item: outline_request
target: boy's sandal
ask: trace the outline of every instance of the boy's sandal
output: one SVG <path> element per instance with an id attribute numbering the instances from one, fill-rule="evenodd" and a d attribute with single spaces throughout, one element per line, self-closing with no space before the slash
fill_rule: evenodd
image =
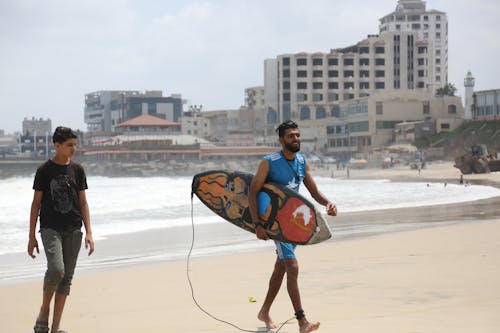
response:
<path id="1" fill-rule="evenodd" d="M 49 331 L 48 322 L 39 321 L 37 320 L 33 329 L 34 329 L 34 333 L 48 333 Z"/>

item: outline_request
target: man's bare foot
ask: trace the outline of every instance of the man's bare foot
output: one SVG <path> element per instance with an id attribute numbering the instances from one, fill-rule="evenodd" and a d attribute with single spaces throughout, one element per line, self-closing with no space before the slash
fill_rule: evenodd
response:
<path id="1" fill-rule="evenodd" d="M 318 322 L 314 323 L 306 322 L 305 324 L 299 327 L 299 333 L 306 333 L 314 331 L 318 329 L 320 325 L 320 323 Z"/>
<path id="2" fill-rule="evenodd" d="M 258 315 L 258 319 L 264 322 L 266 326 L 267 329 L 274 329 L 278 327 L 272 320 L 268 314 L 264 314 L 261 310 Z"/>

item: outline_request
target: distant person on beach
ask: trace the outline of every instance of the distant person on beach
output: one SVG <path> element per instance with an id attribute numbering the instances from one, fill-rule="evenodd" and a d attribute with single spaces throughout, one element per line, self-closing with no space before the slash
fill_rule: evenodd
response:
<path id="1" fill-rule="evenodd" d="M 82 240 L 82 220 L 86 230 L 85 241 L 85 247 L 89 249 L 88 256 L 94 252 L 94 243 L 91 230 L 89 212 L 85 191 L 87 189 L 86 176 L 82 166 L 70 160 L 77 149 L 77 135 L 68 127 L 57 127 L 52 138 L 56 151 L 55 156 L 39 166 L 36 172 L 33 186 L 34 192 L 30 215 L 29 240 L 27 248 L 28 254 L 34 259 L 34 249 L 39 253 L 39 247 L 35 232 L 38 216 L 40 216 L 40 232 L 47 260 L 47 268 L 44 279 L 42 304 L 34 326 L 34 333 L 49 333 L 49 326 L 50 304 L 54 297 L 54 307 L 51 333 L 61 333 L 60 324 L 66 299 L 70 292 L 70 288 Z"/>
<path id="2" fill-rule="evenodd" d="M 269 239 L 259 217 L 257 203 L 257 195 L 266 181 L 271 181 L 283 184 L 297 192 L 302 181 L 314 199 L 320 204 L 326 206 L 328 215 L 335 216 L 337 212 L 336 206 L 319 191 L 310 171 L 304 155 L 299 153 L 301 141 L 298 125 L 292 121 L 286 121 L 277 128 L 279 139 L 282 149 L 264 157 L 260 164 L 250 186 L 249 195 L 249 204 L 251 216 L 255 226 L 255 231 L 258 238 L 264 240 Z M 302 306 L 298 284 L 299 265 L 295 255 L 295 245 L 276 241 L 277 259 L 275 263 L 274 270 L 270 278 L 268 289 L 265 300 L 258 314 L 258 319 L 264 322 L 269 330 L 277 327 L 270 317 L 270 308 L 280 288 L 285 274 L 287 278 L 287 288 L 299 326 L 299 333 L 311 332 L 319 328 L 320 322 L 309 322 L 306 317 Z"/>

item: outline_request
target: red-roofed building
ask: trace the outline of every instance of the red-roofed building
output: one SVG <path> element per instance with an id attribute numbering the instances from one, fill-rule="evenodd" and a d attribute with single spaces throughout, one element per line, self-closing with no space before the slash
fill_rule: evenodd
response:
<path id="1" fill-rule="evenodd" d="M 180 133 L 180 123 L 173 122 L 154 116 L 146 114 L 147 115 L 141 115 L 117 125 L 116 128 L 123 132 L 152 133 L 150 132 L 168 134 Z"/>

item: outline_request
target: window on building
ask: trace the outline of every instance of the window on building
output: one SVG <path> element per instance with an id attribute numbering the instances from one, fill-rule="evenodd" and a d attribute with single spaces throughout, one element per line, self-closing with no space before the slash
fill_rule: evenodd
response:
<path id="1" fill-rule="evenodd" d="M 328 89 L 338 89 L 338 82 L 328 82 Z"/>
<path id="2" fill-rule="evenodd" d="M 385 52 L 385 47 L 375 47 L 375 53 L 378 54 L 384 54 Z"/>
<path id="3" fill-rule="evenodd" d="M 283 93 L 283 101 L 290 101 L 290 93 Z"/>
<path id="4" fill-rule="evenodd" d="M 346 70 L 348 71 L 344 71 L 344 78 L 346 78 L 353 77 L 354 75 L 354 71 L 350 70 Z"/>
<path id="5" fill-rule="evenodd" d="M 307 71 L 302 70 L 298 70 L 300 71 L 297 71 L 297 77 L 307 77 Z"/>
<path id="6" fill-rule="evenodd" d="M 425 82 L 421 81 L 420 80 L 417 84 L 417 87 L 420 88 L 425 88 Z"/>
<path id="7" fill-rule="evenodd" d="M 375 65 L 377 66 L 381 66 L 385 65 L 385 59 L 381 58 L 377 58 L 379 59 L 375 59 Z"/>
<path id="8" fill-rule="evenodd" d="M 328 77 L 338 77 L 338 71 L 336 70 L 329 70 L 328 73 Z"/>
<path id="9" fill-rule="evenodd" d="M 308 95 L 305 93 L 297 93 L 296 96 L 296 100 L 299 102 L 303 102 L 308 100 Z"/>
<path id="10" fill-rule="evenodd" d="M 300 120 L 307 120 L 311 119 L 311 112 L 309 108 L 305 106 L 301 108 L 300 113 Z"/>
<path id="11" fill-rule="evenodd" d="M 360 89 L 369 89 L 369 82 L 360 82 Z"/>
<path id="12" fill-rule="evenodd" d="M 321 119 L 326 118 L 326 111 L 324 107 L 318 107 L 316 110 L 316 119 Z"/>
<path id="13" fill-rule="evenodd" d="M 369 64 L 369 59 L 367 58 L 361 58 L 363 59 L 359 59 L 359 65 L 362 66 L 368 66 Z"/>
<path id="14" fill-rule="evenodd" d="M 328 61 L 328 65 L 331 66 L 337 66 L 338 64 L 338 59 L 336 58 L 329 58 Z"/>
<path id="15" fill-rule="evenodd" d="M 436 25 L 436 29 L 441 29 L 441 24 L 437 23 Z"/>
<path id="16" fill-rule="evenodd" d="M 323 59 L 321 58 L 314 58 L 312 59 L 313 63 L 313 66 L 321 66 L 323 63 Z"/>
<path id="17" fill-rule="evenodd" d="M 319 102 L 323 101 L 323 94 L 318 93 L 314 93 L 312 94 L 313 102 Z"/>
<path id="18" fill-rule="evenodd" d="M 323 83 L 321 82 L 313 82 L 313 89 L 323 89 Z"/>
<path id="19" fill-rule="evenodd" d="M 354 65 L 354 59 L 352 58 L 345 58 L 344 61 L 344 66 L 350 66 Z"/>
<path id="20" fill-rule="evenodd" d="M 425 77 L 425 71 L 423 70 L 419 70 L 418 73 L 418 77 Z"/>
<path id="21" fill-rule="evenodd" d="M 368 54 L 369 52 L 369 47 L 366 47 L 364 46 L 359 48 L 359 53 L 362 54 Z"/>
<path id="22" fill-rule="evenodd" d="M 457 109 L 456 105 L 452 104 L 448 105 L 448 114 L 455 114 L 457 113 Z"/>
<path id="23" fill-rule="evenodd" d="M 449 130 L 450 128 L 450 124 L 448 123 L 441 123 L 441 130 Z"/>
<path id="24" fill-rule="evenodd" d="M 375 71 L 375 77 L 385 77 L 385 71 L 383 70 L 379 70 Z"/>
<path id="25" fill-rule="evenodd" d="M 418 58 L 417 62 L 418 60 L 418 65 L 420 66 L 425 65 L 425 59 L 423 58 Z"/>
<path id="26" fill-rule="evenodd" d="M 290 88 L 290 81 L 284 81 L 283 84 L 283 89 L 285 90 L 289 90 Z"/>
<path id="27" fill-rule="evenodd" d="M 319 70 L 314 70 L 313 73 L 313 77 L 317 78 L 319 77 L 323 77 L 323 71 Z"/>
<path id="28" fill-rule="evenodd" d="M 332 102 L 333 101 L 337 101 L 339 99 L 338 94 L 333 92 L 329 92 L 328 95 L 328 101 Z"/>
<path id="29" fill-rule="evenodd" d="M 436 16 L 436 21 L 441 21 L 441 16 L 439 15 Z"/>
<path id="30" fill-rule="evenodd" d="M 428 101 L 423 101 L 423 114 L 430 114 L 430 102 Z"/>
<path id="31" fill-rule="evenodd" d="M 307 89 L 307 82 L 297 82 L 297 89 Z"/>
<path id="32" fill-rule="evenodd" d="M 441 59 L 440 58 L 436 58 L 436 64 L 441 64 Z"/>
<path id="33" fill-rule="evenodd" d="M 437 38 L 435 39 L 440 39 L 441 37 L 441 33 L 440 32 L 436 32 L 435 37 Z"/>
<path id="34" fill-rule="evenodd" d="M 288 69 L 284 69 L 283 72 L 283 77 L 285 78 L 289 78 L 290 76 L 290 70 Z"/>
<path id="35" fill-rule="evenodd" d="M 376 114 L 378 115 L 382 115 L 383 113 L 383 103 L 381 102 L 376 102 Z"/>
<path id="36" fill-rule="evenodd" d="M 286 58 L 282 58 L 283 64 L 283 66 L 289 66 L 290 64 L 290 58 L 288 57 L 284 57 Z"/>
<path id="37" fill-rule="evenodd" d="M 437 49 L 436 52 L 436 56 L 440 56 L 441 54 L 441 50 Z"/>
<path id="38" fill-rule="evenodd" d="M 385 83 L 383 82 L 375 82 L 375 89 L 385 89 Z"/>
<path id="39" fill-rule="evenodd" d="M 306 66 L 307 64 L 307 58 L 297 58 L 296 61 L 297 66 Z"/>
<path id="40" fill-rule="evenodd" d="M 428 32 L 425 32 L 423 36 L 424 40 L 426 40 L 430 37 L 429 36 Z"/>
<path id="41" fill-rule="evenodd" d="M 350 88 L 354 89 L 354 82 L 344 82 L 344 89 L 350 89 Z"/>
<path id="42" fill-rule="evenodd" d="M 360 72 L 359 70 L 359 74 L 361 78 L 367 78 L 371 75 L 369 75 L 369 71 L 367 70 L 361 70 Z"/>
<path id="43" fill-rule="evenodd" d="M 427 48 L 425 47 L 418 47 L 418 52 L 419 54 L 423 54 L 427 52 Z"/>
<path id="44" fill-rule="evenodd" d="M 331 111 L 331 115 L 332 117 L 336 117 L 339 118 L 340 116 L 340 109 L 338 105 L 336 105 L 332 107 Z"/>

